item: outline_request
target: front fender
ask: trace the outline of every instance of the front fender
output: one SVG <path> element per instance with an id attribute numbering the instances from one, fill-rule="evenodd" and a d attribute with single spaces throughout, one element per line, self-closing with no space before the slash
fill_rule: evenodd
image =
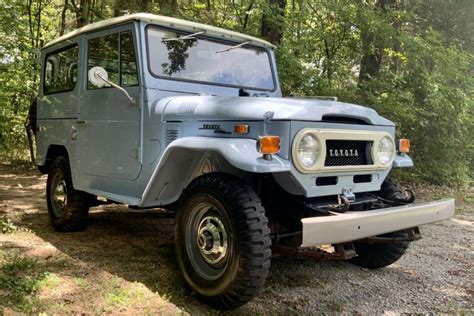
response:
<path id="1" fill-rule="evenodd" d="M 413 162 L 412 160 L 408 155 L 404 154 L 397 154 L 393 162 L 393 168 L 400 168 L 413 167 Z"/>
<path id="2" fill-rule="evenodd" d="M 193 179 L 201 174 L 200 167 L 205 158 L 209 153 L 216 154 L 221 157 L 230 165 L 237 170 L 255 173 L 269 173 L 286 172 L 291 170 L 291 165 L 289 161 L 281 158 L 277 155 L 273 155 L 273 160 L 265 160 L 257 150 L 257 144 L 255 139 L 231 138 L 191 137 L 183 137 L 172 142 L 166 149 L 155 169 L 146 187 L 142 196 L 140 206 L 144 207 L 148 206 L 169 204 L 177 200 L 183 190 Z"/>
<path id="3" fill-rule="evenodd" d="M 199 151 L 207 151 L 216 152 L 223 156 L 231 165 L 238 169 L 245 171 L 259 173 L 263 173 L 282 172 L 290 170 L 290 162 L 275 155 L 271 161 L 263 159 L 262 154 L 257 151 L 257 142 L 253 139 L 231 138 L 190 137 L 185 137 L 174 141 L 168 146 L 163 158 L 168 159 L 175 149 L 180 148 L 184 148 Z"/>

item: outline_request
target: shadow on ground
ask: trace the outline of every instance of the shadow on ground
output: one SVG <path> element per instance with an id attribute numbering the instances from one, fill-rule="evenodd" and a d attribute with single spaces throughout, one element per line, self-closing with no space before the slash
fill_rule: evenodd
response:
<path id="1" fill-rule="evenodd" d="M 192 313 L 210 313 L 214 311 L 196 299 L 190 291 L 186 289 L 179 273 L 175 259 L 174 248 L 174 220 L 171 214 L 159 210 L 147 211 L 131 211 L 123 206 L 116 206 L 99 210 L 92 209 L 88 228 L 84 232 L 74 233 L 58 233 L 51 228 L 47 214 L 41 213 L 24 215 L 18 224 L 31 230 L 36 235 L 51 244 L 61 252 L 74 259 L 79 260 L 94 269 L 100 269 L 131 282 L 138 282 L 143 284 L 149 289 L 184 311 Z M 322 284 L 310 284 L 303 274 L 296 278 L 288 279 L 281 279 L 272 273 L 281 270 L 285 270 L 292 265 L 297 265 L 303 262 L 318 265 L 330 265 L 346 269 L 352 267 L 344 263 L 328 262 L 308 262 L 311 260 L 303 260 L 288 258 L 274 258 L 270 276 L 266 284 L 266 292 L 272 292 L 275 284 L 293 287 L 320 287 Z M 254 302 L 239 309 L 238 312 L 250 312 L 255 309 Z M 299 304 L 298 298 L 292 298 L 287 303 L 289 308 L 293 304 Z M 82 275 L 81 271 L 70 270 L 78 277 Z"/>
<path id="2" fill-rule="evenodd" d="M 120 204 L 91 208 L 89 226 L 83 233 L 58 233 L 51 227 L 47 214 L 44 196 L 45 177 L 29 173 L 11 172 L 0 165 L 0 216 L 7 215 L 19 227 L 30 230 L 26 234 L 1 235 L 0 250 L 7 251 L 14 250 L 23 255 L 42 259 L 35 263 L 23 265 L 29 274 L 49 290 L 42 294 L 45 304 L 58 304 L 58 310 L 52 309 L 46 305 L 22 309 L 28 311 L 46 311 L 61 313 L 108 313 L 123 312 L 133 314 L 146 313 L 175 314 L 181 311 L 197 314 L 212 314 L 216 312 L 196 299 L 190 291 L 186 289 L 178 271 L 174 251 L 174 220 L 171 214 L 163 210 L 132 210 Z M 332 313 L 337 312 L 365 313 L 379 311 L 409 312 L 469 310 L 472 300 L 472 288 L 465 283 L 473 269 L 468 255 L 472 238 L 472 221 L 456 219 L 428 227 L 424 239 L 414 244 L 407 255 L 398 263 L 388 268 L 375 271 L 368 271 L 340 261 L 320 262 L 309 259 L 273 258 L 269 277 L 262 294 L 251 302 L 235 311 L 240 314 Z M 449 239 L 441 245 L 431 241 L 441 233 L 452 232 Z M 98 286 L 93 282 L 102 282 L 104 286 Z M 2 293 L 0 285 L 0 296 L 9 294 Z M 37 271 L 32 268 L 39 264 Z"/>

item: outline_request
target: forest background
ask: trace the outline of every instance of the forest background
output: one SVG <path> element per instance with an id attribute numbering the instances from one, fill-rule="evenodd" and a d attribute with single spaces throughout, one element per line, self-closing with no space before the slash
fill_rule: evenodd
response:
<path id="1" fill-rule="evenodd" d="M 40 48 L 50 40 L 84 25 L 116 16 L 137 12 L 148 12 L 186 19 L 229 29 L 263 38 L 277 45 L 278 70 L 284 95 L 313 96 L 318 95 L 337 96 L 339 100 L 370 106 L 397 124 L 397 136 L 411 139 L 415 168 L 396 173 L 399 178 L 413 182 L 439 184 L 460 187 L 470 186 L 474 178 L 474 117 L 474 1 L 466 0 L 344 0 L 193 0 L 0 0 L 0 160 L 12 162 L 28 161 L 30 157 L 25 127 L 30 103 L 37 95 L 40 70 Z"/>

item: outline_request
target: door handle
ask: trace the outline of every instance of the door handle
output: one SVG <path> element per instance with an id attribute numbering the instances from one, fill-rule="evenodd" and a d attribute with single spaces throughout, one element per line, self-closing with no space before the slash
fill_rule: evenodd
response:
<path id="1" fill-rule="evenodd" d="M 80 125 L 85 124 L 87 124 L 87 121 L 83 120 L 78 120 L 77 119 L 76 124 Z"/>

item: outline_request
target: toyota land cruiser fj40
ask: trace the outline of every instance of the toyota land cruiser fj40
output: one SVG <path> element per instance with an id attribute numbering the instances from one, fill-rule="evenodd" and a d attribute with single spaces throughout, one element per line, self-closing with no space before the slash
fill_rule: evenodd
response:
<path id="1" fill-rule="evenodd" d="M 233 308 L 248 302 L 262 289 L 269 270 L 271 255 L 290 255 L 351 260 L 354 264 L 371 269 L 381 268 L 392 264 L 402 256 L 410 243 L 421 236 L 417 226 L 446 219 L 454 214 L 454 201 L 450 199 L 414 204 L 414 194 L 388 177 L 392 169 L 411 167 L 408 139 L 395 140 L 395 124 L 367 107 L 340 102 L 333 98 L 296 98 L 282 97 L 277 74 L 273 45 L 258 38 L 202 24 L 166 17 L 141 13 L 116 18 L 88 25 L 49 43 L 42 49 L 42 76 L 37 105 L 37 164 L 41 172 L 48 174 L 46 198 L 51 222 L 56 230 L 70 232 L 86 229 L 89 208 L 106 201 L 126 204 L 134 208 L 167 208 L 176 212 L 176 252 L 178 265 L 185 282 L 203 300 L 217 308 Z"/>

